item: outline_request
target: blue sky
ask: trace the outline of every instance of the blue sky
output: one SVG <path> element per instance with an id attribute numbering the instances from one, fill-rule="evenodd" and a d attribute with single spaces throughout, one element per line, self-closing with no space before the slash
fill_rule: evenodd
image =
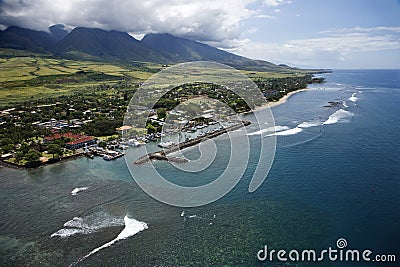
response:
<path id="1" fill-rule="evenodd" d="M 267 60 L 276 63 L 283 63 L 293 66 L 322 68 L 400 68 L 400 0 L 222 0 L 121 0 L 0 0 L 0 29 L 13 25 L 39 30 L 47 30 L 50 25 L 61 23 L 71 28 L 79 26 L 125 31 L 138 38 L 149 32 L 161 33 L 166 32 L 179 36 L 203 42 L 250 58 Z"/>
<path id="2" fill-rule="evenodd" d="M 278 63 L 285 63 L 300 66 L 335 68 L 400 68 L 400 1 L 388 0 L 377 1 L 369 0 L 327 0 L 323 1 L 313 0 L 267 1 L 260 3 L 256 2 L 252 4 L 254 9 L 260 9 L 261 16 L 247 19 L 243 24 L 243 32 L 247 32 L 244 38 L 248 40 L 247 45 L 238 49 L 237 53 L 252 57 L 258 57 Z"/>

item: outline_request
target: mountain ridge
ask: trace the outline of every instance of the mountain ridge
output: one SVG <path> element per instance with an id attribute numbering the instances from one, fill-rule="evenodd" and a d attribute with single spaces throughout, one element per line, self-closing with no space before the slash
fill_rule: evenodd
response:
<path id="1" fill-rule="evenodd" d="M 279 71 L 294 70 L 288 66 L 276 65 L 270 62 L 262 60 L 254 60 L 225 51 L 200 42 L 195 41 L 175 36 L 169 33 L 147 33 L 142 40 L 138 40 L 127 33 L 113 30 L 108 31 L 96 28 L 76 27 L 71 31 L 67 31 L 63 25 L 59 24 L 49 27 L 49 32 L 32 30 L 10 25 L 6 30 L 0 32 L 0 47 L 52 54 L 56 56 L 72 59 L 86 59 L 104 61 L 143 61 L 168 64 L 198 60 L 213 61 L 229 65 L 233 67 L 256 70 L 258 69 Z"/>

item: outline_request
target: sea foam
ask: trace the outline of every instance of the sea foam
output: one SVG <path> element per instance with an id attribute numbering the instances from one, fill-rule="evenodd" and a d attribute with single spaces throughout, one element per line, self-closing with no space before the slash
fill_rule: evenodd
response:
<path id="1" fill-rule="evenodd" d="M 283 136 L 294 135 L 299 133 L 303 131 L 303 129 L 298 127 L 290 129 L 283 131 L 277 132 L 267 135 L 268 136 Z"/>
<path id="2" fill-rule="evenodd" d="M 341 109 L 340 109 L 336 111 L 336 112 L 329 116 L 329 118 L 322 124 L 325 125 L 334 124 L 340 121 L 343 121 L 350 117 L 352 117 L 354 114 L 351 112 Z"/>
<path id="3" fill-rule="evenodd" d="M 305 122 L 301 123 L 296 127 L 300 128 L 307 128 L 319 126 L 322 124 L 320 121 L 308 121 L 310 122 Z"/>
<path id="4" fill-rule="evenodd" d="M 78 188 L 74 188 L 71 192 L 71 195 L 77 195 L 78 192 L 79 194 L 79 192 L 87 190 L 89 187 L 76 187 Z"/>
<path id="5" fill-rule="evenodd" d="M 120 240 L 126 239 L 146 229 L 148 229 L 148 227 L 147 223 L 138 221 L 130 218 L 126 215 L 123 220 L 125 225 L 124 229 L 119 233 L 117 237 L 101 246 L 94 249 L 91 252 L 77 260 L 77 261 L 71 264 L 70 266 L 74 266 L 86 259 L 90 256 L 105 248 L 112 246 L 115 243 Z"/>
<path id="6" fill-rule="evenodd" d="M 261 135 L 265 133 L 272 132 L 280 131 L 289 129 L 289 127 L 287 126 L 282 126 L 276 125 L 278 126 L 267 127 L 269 128 L 262 129 L 258 131 L 246 134 L 249 136 L 254 135 Z"/>
<path id="7" fill-rule="evenodd" d="M 116 238 L 106 243 L 99 247 L 94 249 L 89 253 L 80 260 L 82 260 L 96 253 L 102 249 L 106 248 L 112 245 L 116 242 L 120 240 L 122 240 L 132 236 L 144 230 L 148 229 L 148 227 L 147 223 L 138 221 L 139 220 L 132 219 L 130 218 L 126 215 L 124 218 L 125 228 L 120 232 Z"/>
<path id="8" fill-rule="evenodd" d="M 357 93 L 353 93 L 351 97 L 349 99 L 350 101 L 355 102 L 359 99 L 356 97 Z"/>
<path id="9" fill-rule="evenodd" d="M 51 237 L 56 237 L 67 238 L 73 235 L 80 234 L 88 234 L 96 232 L 104 228 L 124 225 L 124 219 L 120 218 L 113 217 L 108 214 L 104 212 L 98 212 L 89 216 L 81 217 L 75 217 L 63 224 L 63 228 L 52 234 L 51 233 Z"/>

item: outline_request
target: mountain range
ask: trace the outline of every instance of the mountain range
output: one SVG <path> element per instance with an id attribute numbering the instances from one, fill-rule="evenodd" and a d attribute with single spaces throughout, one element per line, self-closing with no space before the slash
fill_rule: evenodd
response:
<path id="1" fill-rule="evenodd" d="M 214 61 L 222 63 L 242 69 L 283 71 L 293 69 L 285 65 L 276 65 L 267 61 L 249 59 L 202 43 L 187 39 L 174 36 L 168 33 L 150 33 L 144 36 L 143 40 L 138 40 L 127 33 L 113 30 L 108 31 L 100 29 L 94 28 L 77 27 L 70 31 L 66 29 L 64 25 L 57 24 L 50 27 L 48 32 L 44 31 L 38 31 L 15 26 L 11 26 L 0 32 L 0 48 L 9 48 L 49 54 L 60 57 L 71 59 L 78 59 L 108 61 L 141 61 L 161 63 L 166 64 L 190 61 L 203 60 Z"/>

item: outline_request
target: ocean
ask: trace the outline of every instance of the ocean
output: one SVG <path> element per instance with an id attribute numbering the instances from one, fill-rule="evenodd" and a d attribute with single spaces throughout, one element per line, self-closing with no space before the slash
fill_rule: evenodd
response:
<path id="1" fill-rule="evenodd" d="M 291 261 L 284 262 L 277 259 L 260 261 L 256 254 L 266 246 L 271 250 L 311 250 L 338 249 L 337 240 L 346 239 L 346 249 L 371 250 L 373 255 L 396 255 L 397 264 L 372 262 L 371 266 L 398 266 L 400 259 L 400 107 L 400 70 L 334 70 L 332 74 L 320 74 L 326 78 L 327 83 L 310 85 L 308 90 L 292 95 L 286 103 L 272 108 L 277 132 L 273 134 L 277 139 L 275 158 L 265 181 L 255 192 L 249 194 L 248 187 L 258 160 L 260 138 L 271 138 L 271 132 L 258 130 L 253 124 L 247 127 L 250 145 L 253 149 L 242 179 L 226 196 L 208 205 L 192 208 L 173 207 L 155 200 L 142 191 L 132 178 L 123 157 L 109 163 L 100 158 L 81 158 L 30 170 L 20 170 L 0 167 L 0 266 L 7 266 L 365 266 L 365 261 L 354 262 L 337 259 L 331 262 L 327 257 L 321 262 Z M 221 174 L 230 157 L 229 139 L 223 135 L 214 139 L 218 150 L 216 163 L 199 173 L 182 174 L 165 162 L 156 162 L 155 166 L 172 182 L 187 186 L 205 185 Z M 188 157 L 196 158 L 199 152 L 196 147 L 187 152 Z M 254 122 L 254 115 L 244 115 L 244 119 Z M 338 102 L 334 106 L 327 102 Z"/>

